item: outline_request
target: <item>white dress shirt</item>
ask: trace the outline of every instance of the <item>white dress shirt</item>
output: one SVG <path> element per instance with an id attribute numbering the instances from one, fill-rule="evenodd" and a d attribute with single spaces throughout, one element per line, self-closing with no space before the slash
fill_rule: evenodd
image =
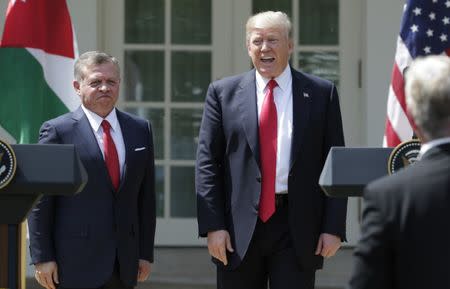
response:
<path id="1" fill-rule="evenodd" d="M 290 165 L 291 149 L 293 126 L 293 113 L 292 90 L 292 76 L 290 68 L 288 64 L 282 73 L 282 74 L 274 79 L 278 85 L 274 89 L 274 100 L 277 111 L 277 152 L 276 169 L 275 192 L 278 193 L 287 193 L 288 185 L 288 177 Z M 257 97 L 258 119 L 258 123 L 267 87 L 267 83 L 271 80 L 261 76 L 256 69 L 256 89 Z"/>
<path id="2" fill-rule="evenodd" d="M 102 121 L 105 119 L 109 122 L 111 127 L 110 132 L 115 145 L 118 155 L 120 171 L 121 178 L 122 177 L 124 168 L 125 158 L 125 147 L 123 137 L 119 123 L 117 118 L 116 109 L 114 108 L 104 119 L 92 111 L 81 105 L 82 108 L 87 117 L 95 136 L 100 149 L 102 153 L 104 158 L 103 133 L 103 129 L 101 126 Z"/>

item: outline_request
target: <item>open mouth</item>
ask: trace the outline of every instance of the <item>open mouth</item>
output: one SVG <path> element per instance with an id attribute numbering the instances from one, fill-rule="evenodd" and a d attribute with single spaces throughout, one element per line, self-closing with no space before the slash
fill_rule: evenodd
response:
<path id="1" fill-rule="evenodd" d="M 270 63 L 274 62 L 275 58 L 271 57 L 262 57 L 264 58 L 260 58 L 261 62 L 266 63 Z"/>

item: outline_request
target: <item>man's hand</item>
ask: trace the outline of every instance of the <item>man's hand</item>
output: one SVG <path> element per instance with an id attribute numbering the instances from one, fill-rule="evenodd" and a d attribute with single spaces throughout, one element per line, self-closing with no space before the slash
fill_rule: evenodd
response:
<path id="1" fill-rule="evenodd" d="M 229 233 L 225 230 L 218 230 L 216 231 L 208 232 L 207 239 L 208 248 L 210 255 L 219 260 L 225 265 L 229 264 L 227 260 L 226 249 L 230 252 L 234 252 L 234 249 L 232 248 L 231 241 Z"/>
<path id="2" fill-rule="evenodd" d="M 56 262 L 52 261 L 50 262 L 39 263 L 35 264 L 35 277 L 39 284 L 44 287 L 48 289 L 56 289 L 55 283 L 59 285 L 58 274 L 57 266 Z"/>
<path id="3" fill-rule="evenodd" d="M 139 265 L 138 270 L 137 281 L 140 282 L 145 281 L 149 276 L 151 272 L 151 264 L 149 261 L 141 259 L 139 259 Z"/>
<path id="4" fill-rule="evenodd" d="M 337 251 L 340 247 L 341 245 L 341 241 L 340 237 L 330 234 L 326 233 L 322 233 L 319 238 L 315 254 L 320 255 L 326 258 L 334 256 Z"/>

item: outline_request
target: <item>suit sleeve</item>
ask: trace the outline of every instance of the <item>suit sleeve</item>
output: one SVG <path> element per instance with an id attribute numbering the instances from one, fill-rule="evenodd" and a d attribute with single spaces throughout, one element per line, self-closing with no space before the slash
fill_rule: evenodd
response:
<path id="1" fill-rule="evenodd" d="M 53 232 L 55 197 L 51 196 L 43 195 L 31 211 L 28 217 L 28 223 L 30 243 L 30 247 L 31 263 L 34 264 L 51 261 L 55 261 Z M 60 144 L 61 142 L 55 127 L 46 121 L 40 129 L 39 138 L 39 144 Z"/>
<path id="2" fill-rule="evenodd" d="M 141 185 L 138 204 L 139 204 L 139 220 L 140 218 L 139 227 L 140 236 L 139 245 L 140 259 L 146 260 L 150 262 L 154 262 L 154 242 L 156 222 L 155 188 L 155 178 L 154 155 L 153 137 L 150 123 L 148 123 L 148 144 L 150 148 L 148 156 L 147 165 L 145 169 L 145 176 Z"/>
<path id="3" fill-rule="evenodd" d="M 349 289 L 380 289 L 378 288 L 388 289 L 393 288 L 394 260 L 392 240 L 393 237 L 392 226 L 388 220 L 388 212 L 386 212 L 386 207 L 381 204 L 386 201 L 383 195 L 378 191 L 369 189 L 365 191 L 364 195 L 365 207 L 363 211 L 363 216 L 361 229 L 362 233 L 361 238 L 354 253 L 354 267 L 350 281 Z"/>
<path id="4" fill-rule="evenodd" d="M 223 128 L 222 123 L 222 112 L 221 107 L 214 84 L 211 84 L 208 89 L 199 136 L 199 145 L 198 143 L 195 177 L 197 200 L 197 214 L 199 235 L 205 238 L 208 232 L 223 229 L 225 229 L 224 210 L 225 202 L 224 198 L 223 165 L 223 158 L 225 149 Z"/>
<path id="5" fill-rule="evenodd" d="M 337 90 L 333 84 L 330 94 L 330 99 L 327 111 L 327 122 L 324 143 L 324 150 L 323 163 L 325 163 L 326 158 L 331 147 L 334 146 L 345 146 L 344 138 L 339 100 Z M 347 198 L 331 198 L 325 195 L 325 213 L 322 232 L 332 234 L 340 237 L 342 241 L 346 241 L 346 225 L 347 203 Z"/>

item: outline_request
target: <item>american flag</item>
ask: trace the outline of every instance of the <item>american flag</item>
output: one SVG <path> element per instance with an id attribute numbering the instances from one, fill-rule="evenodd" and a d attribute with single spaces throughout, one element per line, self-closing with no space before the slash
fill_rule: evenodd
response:
<path id="1" fill-rule="evenodd" d="M 403 74 L 405 70 L 415 58 L 433 54 L 445 54 L 450 55 L 450 0 L 408 0 L 404 7 L 403 17 L 401 24 L 400 34 L 397 41 L 397 46 L 388 97 L 386 127 L 383 142 L 383 147 L 392 147 L 412 138 L 414 125 L 413 121 L 407 114 L 404 90 L 404 81 Z"/>

